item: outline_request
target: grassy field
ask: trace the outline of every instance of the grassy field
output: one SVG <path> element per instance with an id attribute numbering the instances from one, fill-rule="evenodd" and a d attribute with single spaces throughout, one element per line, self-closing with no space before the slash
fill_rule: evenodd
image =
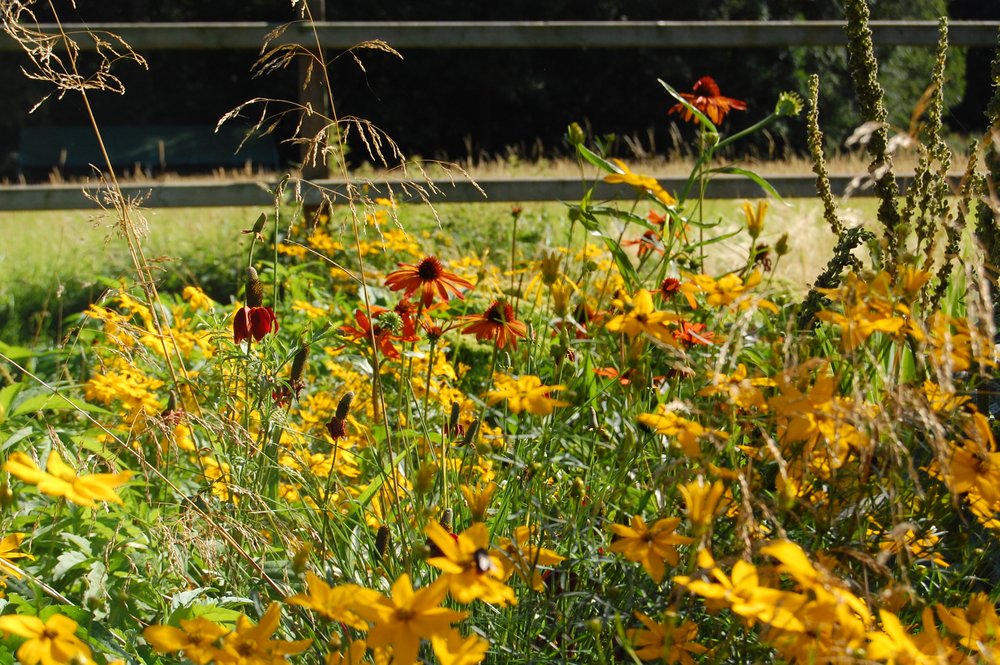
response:
<path id="1" fill-rule="evenodd" d="M 0 212 L 0 228 L 6 240 L 0 251 L 0 268 L 5 276 L 0 285 L 0 332 L 5 339 L 33 337 L 41 330 L 58 338 L 63 329 L 61 320 L 99 297 L 103 291 L 133 273 L 125 246 L 109 219 L 82 211 Z M 262 210 L 254 208 L 186 208 L 143 211 L 149 226 L 145 246 L 147 259 L 156 265 L 166 291 L 177 291 L 185 285 L 198 283 L 224 303 L 237 286 L 241 259 L 250 240 L 240 231 L 251 226 Z M 799 292 L 813 279 L 831 255 L 834 237 L 825 226 L 819 203 L 805 198 L 771 206 L 761 241 L 772 245 L 782 233 L 789 233 L 791 253 L 779 262 L 773 277 Z M 460 253 L 490 248 L 494 256 L 509 257 L 511 221 L 509 204 L 439 204 L 436 217 L 425 205 L 404 205 L 398 212 L 398 223 L 408 232 L 417 235 L 437 229 L 463 246 L 454 248 Z M 525 205 L 518 229 L 519 259 L 534 259 L 542 248 L 563 244 L 568 227 L 567 205 L 558 202 Z M 740 200 L 705 201 L 705 219 L 720 222 L 718 229 L 706 231 L 706 237 L 731 232 L 744 223 Z M 741 237 L 711 246 L 708 267 L 718 272 L 731 265 L 747 250 Z M 873 218 L 874 204 L 869 199 L 855 199 L 845 206 L 844 215 L 849 224 L 861 224 Z M 639 231 L 629 230 L 625 238 L 639 236 Z"/>

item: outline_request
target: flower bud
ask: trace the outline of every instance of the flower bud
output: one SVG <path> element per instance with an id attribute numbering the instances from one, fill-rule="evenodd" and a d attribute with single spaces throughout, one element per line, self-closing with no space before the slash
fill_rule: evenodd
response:
<path id="1" fill-rule="evenodd" d="M 261 307 L 263 300 L 263 286 L 259 279 L 257 271 L 252 267 L 247 267 L 246 299 L 248 307 L 252 308 Z"/>
<path id="2" fill-rule="evenodd" d="M 776 103 L 774 113 L 779 116 L 792 117 L 798 116 L 801 112 L 803 108 L 803 100 L 797 93 L 785 91 L 781 93 Z"/>
<path id="3" fill-rule="evenodd" d="M 779 238 L 774 247 L 775 253 L 779 257 L 789 254 L 788 237 L 788 233 L 786 232 Z"/>
<path id="4" fill-rule="evenodd" d="M 291 565 L 293 571 L 297 574 L 302 574 L 305 570 L 309 560 L 312 550 L 312 545 L 307 542 L 301 544 L 294 554 Z"/>
<path id="5" fill-rule="evenodd" d="M 343 395 L 338 405 L 336 412 L 336 417 L 341 420 L 345 420 L 348 415 L 355 395 L 354 392 L 349 391 Z"/>
<path id="6" fill-rule="evenodd" d="M 377 561 L 381 561 L 384 557 L 389 545 L 391 537 L 390 531 L 385 525 L 381 525 L 378 529 L 375 542 L 376 558 Z"/>
<path id="7" fill-rule="evenodd" d="M 580 145 L 585 141 L 585 134 L 581 126 L 576 121 L 569 124 L 567 131 L 567 136 L 569 143 L 575 146 Z"/>

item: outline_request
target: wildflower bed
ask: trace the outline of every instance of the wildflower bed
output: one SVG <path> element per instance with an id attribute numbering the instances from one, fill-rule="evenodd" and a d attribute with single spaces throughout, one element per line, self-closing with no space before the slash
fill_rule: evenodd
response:
<path id="1" fill-rule="evenodd" d="M 406 210 L 364 193 L 291 214 L 278 205 L 246 228 L 245 287 L 222 303 L 194 284 L 173 295 L 156 291 L 126 204 L 120 220 L 138 276 L 83 312 L 64 346 L 40 350 L 3 345 L 0 444 L 4 459 L 0 662 L 38 663 L 376 663 L 785 661 L 992 662 L 1000 657 L 996 600 L 1000 464 L 992 426 L 989 376 L 995 368 L 992 274 L 986 266 L 997 228 L 974 164 L 959 198 L 950 198 L 944 181 L 949 157 L 940 140 L 940 84 L 930 105 L 919 176 L 903 196 L 893 190 L 891 160 L 877 128 L 869 144 L 880 205 L 876 224 L 848 228 L 825 184 L 815 79 L 811 83 L 807 124 L 835 254 L 805 297 L 774 284 L 768 272 L 789 254 L 788 237 L 763 246 L 768 204 L 747 201 L 738 234 L 722 234 L 698 195 L 715 172 L 741 173 L 769 191 L 766 180 L 737 167 L 715 165 L 714 152 L 743 137 L 719 132 L 727 112 L 746 108 L 706 76 L 687 94 L 664 88 L 695 128 L 700 157 L 685 189 L 672 193 L 568 128 L 581 166 L 583 197 L 570 205 L 565 237 L 544 247 L 517 242 L 522 210 L 512 209 L 505 262 L 489 247 L 458 252 L 445 234 L 407 232 Z M 851 16 L 852 53 L 867 64 L 872 46 L 863 13 Z M 800 113 L 802 100 L 786 93 L 754 128 Z M 708 261 L 721 239 L 744 249 L 733 265 L 709 272 Z M 885 107 L 864 72 L 858 64 L 859 92 L 875 119 Z M 620 185 L 627 203 L 592 199 L 597 179 Z M 944 37 L 934 80 L 943 77 Z M 964 223 L 979 202 L 974 229 Z"/>

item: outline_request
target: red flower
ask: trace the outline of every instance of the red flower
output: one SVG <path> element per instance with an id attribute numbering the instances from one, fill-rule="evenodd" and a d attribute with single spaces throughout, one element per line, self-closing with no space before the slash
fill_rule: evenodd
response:
<path id="1" fill-rule="evenodd" d="M 718 85 L 710 76 L 703 76 L 694 85 L 691 93 L 681 93 L 681 96 L 697 109 L 707 116 L 713 124 L 719 125 L 730 110 L 747 110 L 746 102 L 721 95 Z M 667 114 L 680 113 L 685 122 L 694 119 L 695 125 L 700 121 L 685 105 L 678 103 L 669 110 Z"/>
<path id="2" fill-rule="evenodd" d="M 707 325 L 700 323 L 690 323 L 686 321 L 680 321 L 680 329 L 672 331 L 673 337 L 686 346 L 701 345 L 710 345 L 715 342 L 712 340 L 713 332 L 704 332 Z"/>
<path id="3" fill-rule="evenodd" d="M 469 324 L 461 331 L 466 334 L 475 334 L 478 341 L 493 340 L 498 349 L 502 349 L 509 343 L 512 347 L 516 347 L 516 339 L 526 337 L 527 330 L 525 324 L 516 320 L 513 308 L 506 300 L 497 300 L 481 315 L 464 316 L 459 318 Z"/>
<path id="4" fill-rule="evenodd" d="M 659 291 L 660 295 L 665 298 L 669 298 L 678 292 L 681 284 L 679 280 L 671 277 L 667 277 L 662 281 Z"/>
<path id="5" fill-rule="evenodd" d="M 239 344 L 243 341 L 251 338 L 255 341 L 261 341 L 266 334 L 277 331 L 279 327 L 274 311 L 271 307 L 242 307 L 236 311 L 233 324 L 234 336 L 234 343 Z"/>
<path id="6" fill-rule="evenodd" d="M 639 239 L 621 242 L 623 246 L 638 245 L 637 255 L 640 259 L 654 251 L 661 255 L 665 254 L 663 243 L 658 233 L 652 230 L 646 230 Z"/>
<path id="7" fill-rule="evenodd" d="M 431 256 L 425 258 L 415 266 L 407 264 L 399 264 L 401 269 L 391 273 L 386 277 L 385 284 L 391 290 L 405 290 L 402 297 L 406 298 L 420 289 L 421 293 L 420 303 L 425 307 L 430 307 L 436 292 L 443 301 L 448 301 L 452 295 L 460 299 L 462 298 L 461 290 L 473 287 L 472 283 L 450 272 L 446 271 L 436 257 Z"/>

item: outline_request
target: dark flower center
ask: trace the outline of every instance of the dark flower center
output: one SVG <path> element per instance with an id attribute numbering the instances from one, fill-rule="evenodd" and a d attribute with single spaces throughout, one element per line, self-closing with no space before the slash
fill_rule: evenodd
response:
<path id="1" fill-rule="evenodd" d="M 420 262 L 417 267 L 417 273 L 422 281 L 434 281 L 440 278 L 444 271 L 439 261 L 434 257 L 427 257 Z"/>
<path id="2" fill-rule="evenodd" d="M 679 290 L 680 284 L 679 280 L 672 278 L 666 278 L 662 283 L 660 288 L 662 295 L 670 295 Z"/>
<path id="3" fill-rule="evenodd" d="M 708 97 L 720 97 L 721 93 L 719 88 L 714 79 L 708 76 L 704 76 L 697 81 L 693 87 L 693 93 L 697 95 Z"/>
<path id="4" fill-rule="evenodd" d="M 513 320 L 513 310 L 510 305 L 502 301 L 498 301 L 491 305 L 485 313 L 485 317 L 488 321 L 501 324 Z"/>

